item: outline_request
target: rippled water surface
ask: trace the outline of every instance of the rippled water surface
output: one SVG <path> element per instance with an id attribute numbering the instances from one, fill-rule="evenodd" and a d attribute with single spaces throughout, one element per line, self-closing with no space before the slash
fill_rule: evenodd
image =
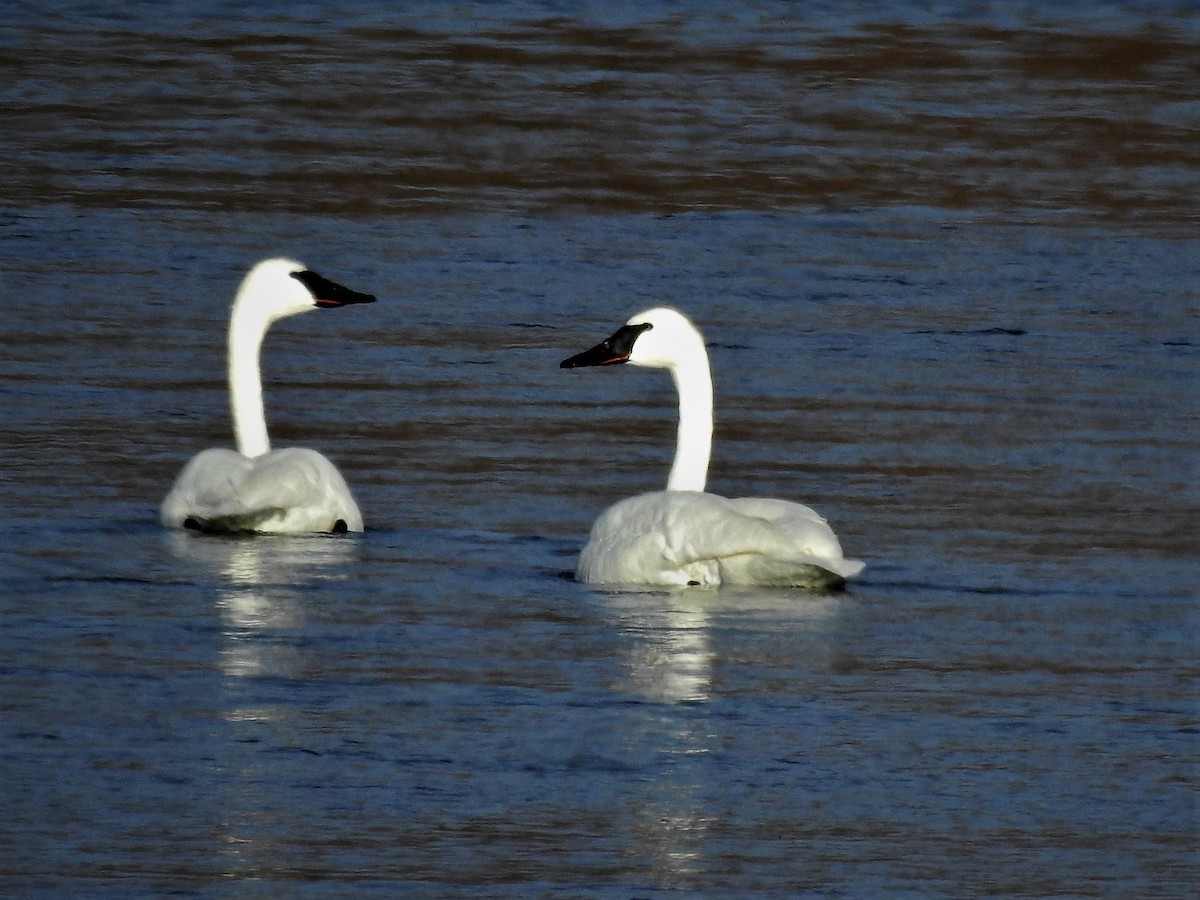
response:
<path id="1" fill-rule="evenodd" d="M 15 896 L 946 896 L 1190 897 L 1197 877 L 1198 298 L 1200 294 L 1200 20 L 1188 4 L 641 5 L 633 12 L 583 4 L 197 4 L 15 6 L 0 25 L 1 269 L 5 289 L 0 362 L 0 711 L 0 893 Z M 822 511 L 867 571 L 841 595 L 754 590 L 616 593 L 579 586 L 569 576 L 592 519 L 614 499 L 662 486 L 672 451 L 674 395 L 662 372 L 556 368 L 638 310 L 660 302 L 684 308 L 706 332 L 717 382 L 717 433 L 710 489 L 804 500 Z M 355 538 L 217 539 L 162 531 L 156 505 L 192 453 L 230 440 L 222 354 L 228 303 L 242 273 L 260 257 L 283 253 L 380 298 L 377 304 L 293 319 L 274 328 L 264 349 L 268 413 L 275 443 L 315 446 L 337 462 L 362 505 L 368 532 Z"/>

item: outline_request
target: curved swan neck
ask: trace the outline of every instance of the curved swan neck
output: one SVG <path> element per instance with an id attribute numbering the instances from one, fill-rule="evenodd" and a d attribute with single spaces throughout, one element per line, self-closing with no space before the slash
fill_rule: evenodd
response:
<path id="1" fill-rule="evenodd" d="M 713 423 L 713 391 L 711 373 L 706 354 L 701 344 L 699 355 L 690 357 L 671 368 L 679 399 L 679 417 L 676 453 L 667 484 L 667 490 L 692 491 L 704 491 L 710 458 Z"/>
<path id="2" fill-rule="evenodd" d="M 260 350 L 270 320 L 252 305 L 235 301 L 228 333 L 228 374 L 232 417 L 237 451 L 246 457 L 254 458 L 270 451 L 263 401 L 260 367 Z"/>

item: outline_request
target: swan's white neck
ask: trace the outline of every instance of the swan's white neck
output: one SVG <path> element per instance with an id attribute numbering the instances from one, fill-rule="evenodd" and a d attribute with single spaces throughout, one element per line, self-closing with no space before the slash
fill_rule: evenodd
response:
<path id="1" fill-rule="evenodd" d="M 256 457 L 271 451 L 265 418 L 260 369 L 260 353 L 263 340 L 270 321 L 261 309 L 250 303 L 240 303 L 241 297 L 235 302 L 231 316 L 228 337 L 228 374 L 235 441 L 238 452 L 247 457 Z"/>
<path id="2" fill-rule="evenodd" d="M 677 389 L 679 401 L 679 417 L 676 453 L 667 484 L 667 491 L 704 491 L 710 458 L 713 423 L 713 391 L 711 374 L 706 352 L 701 343 L 698 354 L 690 354 L 670 368 Z"/>

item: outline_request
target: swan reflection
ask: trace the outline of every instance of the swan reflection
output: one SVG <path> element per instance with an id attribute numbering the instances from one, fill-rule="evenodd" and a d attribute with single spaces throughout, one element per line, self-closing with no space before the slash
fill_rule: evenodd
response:
<path id="1" fill-rule="evenodd" d="M 294 687 L 313 668 L 313 658 L 301 639 L 307 628 L 306 598 L 314 597 L 314 589 L 347 578 L 348 564 L 360 552 L 356 540 L 324 536 L 222 537 L 175 532 L 170 535 L 170 551 L 198 571 L 195 582 L 216 588 L 213 606 L 218 616 L 221 639 L 214 662 L 224 677 L 219 701 L 221 718 L 227 723 L 230 738 L 223 754 L 219 804 L 221 818 L 215 850 L 220 870 L 227 878 L 260 877 L 277 865 L 278 843 L 260 836 L 283 833 L 291 825 L 290 812 L 275 799 L 275 773 L 280 752 L 306 752 L 311 713 Z"/>
<path id="2" fill-rule="evenodd" d="M 697 702 L 709 699 L 712 679 L 713 654 L 707 609 L 692 604 L 680 605 L 668 601 L 661 605 L 655 604 L 637 611 L 627 610 L 622 630 L 631 638 L 626 652 L 620 689 L 643 699 L 661 702 Z"/>
<path id="3" fill-rule="evenodd" d="M 841 595 L 809 595 L 790 590 L 727 587 L 714 591 L 626 592 L 605 595 L 605 603 L 620 632 L 621 673 L 613 689 L 640 702 L 632 707 L 625 738 L 641 757 L 650 756 L 661 761 L 661 766 L 632 801 L 631 812 L 636 843 L 628 852 L 652 865 L 657 888 L 690 889 L 711 865 L 707 852 L 717 820 L 711 805 L 712 784 L 731 750 L 727 720 L 729 708 L 721 694 L 745 691 L 737 669 L 752 659 L 756 671 L 775 654 L 796 664 L 796 671 L 826 668 L 836 655 L 838 623 L 845 600 Z"/>
<path id="4" fill-rule="evenodd" d="M 181 533 L 171 534 L 173 550 L 180 556 L 203 565 L 219 581 L 215 602 L 224 639 L 219 661 L 222 673 L 232 677 L 292 676 L 298 671 L 294 651 L 286 637 L 302 628 L 306 620 L 303 593 L 312 583 L 341 579 L 341 567 L 358 551 L 354 541 L 319 536 L 218 538 Z M 229 718 L 245 719 L 247 710 L 230 710 Z M 251 712 L 250 718 L 262 717 Z"/>
<path id="5" fill-rule="evenodd" d="M 607 605 L 619 618 L 622 632 L 627 636 L 622 676 L 618 688 L 642 699 L 661 702 L 703 702 L 712 698 L 714 665 L 720 654 L 714 647 L 714 634 L 724 622 L 745 627 L 746 623 L 770 621 L 770 629 L 785 628 L 794 632 L 814 664 L 833 657 L 829 631 L 843 600 L 839 595 L 810 595 L 788 590 L 728 587 L 713 591 L 690 590 L 667 592 L 639 591 L 608 594 Z"/>

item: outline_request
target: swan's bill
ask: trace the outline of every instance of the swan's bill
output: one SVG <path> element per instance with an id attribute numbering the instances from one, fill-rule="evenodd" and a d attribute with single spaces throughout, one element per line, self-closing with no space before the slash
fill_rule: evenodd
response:
<path id="1" fill-rule="evenodd" d="M 559 368 L 571 368 L 612 365 L 628 362 L 637 338 L 644 332 L 653 328 L 651 323 L 626 324 L 620 328 L 609 338 L 592 348 L 562 361 Z"/>
<path id="2" fill-rule="evenodd" d="M 306 270 L 291 272 L 290 275 L 304 285 L 312 296 L 316 305 L 323 308 L 334 308 L 357 303 L 373 303 L 376 299 L 374 295 L 356 291 L 322 276 L 313 270 Z"/>

